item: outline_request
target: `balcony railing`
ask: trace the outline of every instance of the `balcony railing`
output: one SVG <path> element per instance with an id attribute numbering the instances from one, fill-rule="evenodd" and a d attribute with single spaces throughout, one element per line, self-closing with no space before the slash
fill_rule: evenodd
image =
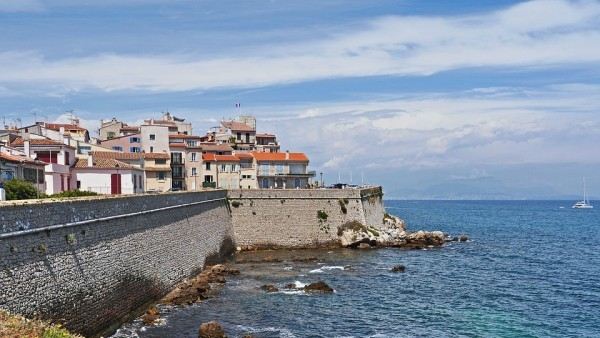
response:
<path id="1" fill-rule="evenodd" d="M 205 188 L 216 188 L 216 182 L 208 182 L 204 181 L 206 182 L 202 182 L 202 187 Z"/>

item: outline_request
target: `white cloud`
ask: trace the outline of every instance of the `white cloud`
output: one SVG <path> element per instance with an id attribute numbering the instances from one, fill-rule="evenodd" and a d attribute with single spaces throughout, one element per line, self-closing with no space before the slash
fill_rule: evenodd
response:
<path id="1" fill-rule="evenodd" d="M 318 169 L 341 170 L 349 168 L 365 170 L 370 169 L 384 170 L 489 165 L 576 163 L 600 164 L 600 116 L 597 111 L 600 104 L 600 86 L 566 84 L 527 91 L 525 96 L 520 88 L 489 89 L 484 88 L 443 94 L 423 94 L 419 96 L 383 100 L 379 97 L 371 100 L 293 107 L 277 107 L 277 112 L 285 116 L 271 119 L 261 119 L 261 127 L 278 133 L 284 147 L 309 152 L 312 165 Z M 320 112 L 307 117 L 307 112 Z"/>
<path id="2" fill-rule="evenodd" d="M 427 75 L 442 71 L 470 67 L 548 67 L 600 62 L 600 3 L 596 1 L 547 0 L 527 2 L 497 12 L 455 17 L 386 17 L 365 23 L 360 29 L 342 34 L 336 34 L 316 40 L 279 45 L 254 46 L 244 54 L 233 57 L 229 56 L 208 58 L 198 55 L 135 55 L 103 54 L 84 57 L 49 60 L 39 53 L 28 51 L 16 51 L 0 53 L 0 64 L 3 70 L 0 76 L 0 83 L 26 83 L 59 84 L 72 88 L 99 88 L 106 91 L 130 89 L 162 91 L 173 91 L 230 87 L 253 87 L 328 78 L 382 75 Z"/>

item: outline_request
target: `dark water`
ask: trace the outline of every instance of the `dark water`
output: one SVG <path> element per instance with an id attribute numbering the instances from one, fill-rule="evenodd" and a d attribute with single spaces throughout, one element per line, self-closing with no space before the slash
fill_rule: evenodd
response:
<path id="1" fill-rule="evenodd" d="M 385 201 L 388 211 L 405 219 L 410 229 L 437 229 L 453 234 L 468 233 L 472 241 L 465 243 L 454 243 L 440 249 L 416 250 L 412 251 L 393 249 L 358 251 L 348 250 L 291 252 L 288 256 L 319 256 L 320 262 L 296 263 L 238 264 L 242 273 L 239 278 L 230 279 L 217 298 L 183 309 L 161 309 L 169 312 L 161 326 L 143 329 L 137 321 L 124 327 L 117 336 L 162 337 L 196 337 L 199 324 L 213 319 L 221 322 L 230 336 L 240 336 L 248 332 L 257 337 L 505 337 L 600 337 L 600 210 L 572 210 L 569 202 L 543 202 Z M 266 294 L 256 288 L 270 282 L 279 286 L 297 281 L 306 283 L 323 279 L 337 291 L 332 295 L 305 295 L 301 293 L 282 293 Z M 388 271 L 394 264 L 404 264 L 407 268 L 405 273 L 395 274 Z"/>

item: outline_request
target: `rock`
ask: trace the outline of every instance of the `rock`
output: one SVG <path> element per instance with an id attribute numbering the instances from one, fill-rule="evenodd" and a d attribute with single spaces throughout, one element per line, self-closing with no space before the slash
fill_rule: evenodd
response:
<path id="1" fill-rule="evenodd" d="M 241 337 L 243 338 L 254 338 L 254 336 L 250 334 L 246 334 Z"/>
<path id="2" fill-rule="evenodd" d="M 324 282 L 322 281 L 317 281 L 319 282 L 312 283 L 304 287 L 304 291 L 306 292 L 315 293 L 333 293 L 334 291 L 331 287 Z"/>
<path id="3" fill-rule="evenodd" d="M 404 265 L 397 265 L 393 267 L 392 266 L 391 272 L 405 272 L 406 269 Z"/>
<path id="4" fill-rule="evenodd" d="M 154 324 L 160 317 L 160 313 L 156 306 L 151 306 L 142 317 L 142 320 L 145 325 L 154 325 Z"/>
<path id="5" fill-rule="evenodd" d="M 201 338 L 227 338 L 224 331 L 221 326 L 220 324 L 215 321 L 210 321 L 212 322 L 202 323 L 200 327 L 198 337 Z"/>
<path id="6" fill-rule="evenodd" d="M 290 284 L 286 284 L 284 287 L 284 289 L 297 289 L 297 287 L 295 283 L 288 283 Z"/>
<path id="7" fill-rule="evenodd" d="M 362 242 L 364 243 L 359 243 L 357 248 L 360 249 L 370 249 L 371 247 L 372 246 L 368 243 L 366 243 Z"/>
<path id="8" fill-rule="evenodd" d="M 465 242 L 469 240 L 468 236 L 464 235 L 461 235 L 459 240 L 461 241 L 459 242 Z"/>
<path id="9" fill-rule="evenodd" d="M 430 232 L 421 230 L 413 233 L 408 234 L 406 238 L 406 242 L 408 246 L 417 247 L 424 247 L 432 245 L 433 246 L 439 246 L 443 245 L 445 241 L 443 232 L 439 231 L 434 231 Z"/>
<path id="10" fill-rule="evenodd" d="M 267 284 L 260 287 L 260 289 L 267 292 L 268 293 L 274 292 L 278 292 L 280 290 L 277 287 L 271 284 Z"/>

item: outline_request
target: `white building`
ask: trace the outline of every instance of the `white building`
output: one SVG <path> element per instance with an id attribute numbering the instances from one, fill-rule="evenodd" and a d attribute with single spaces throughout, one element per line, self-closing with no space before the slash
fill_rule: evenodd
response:
<path id="1" fill-rule="evenodd" d="M 95 159 L 92 155 L 86 159 L 78 159 L 73 169 L 73 174 L 77 181 L 77 189 L 84 191 L 91 191 L 100 194 L 114 195 L 144 193 L 144 171 L 142 169 L 118 160 L 102 158 L 103 159 Z"/>

